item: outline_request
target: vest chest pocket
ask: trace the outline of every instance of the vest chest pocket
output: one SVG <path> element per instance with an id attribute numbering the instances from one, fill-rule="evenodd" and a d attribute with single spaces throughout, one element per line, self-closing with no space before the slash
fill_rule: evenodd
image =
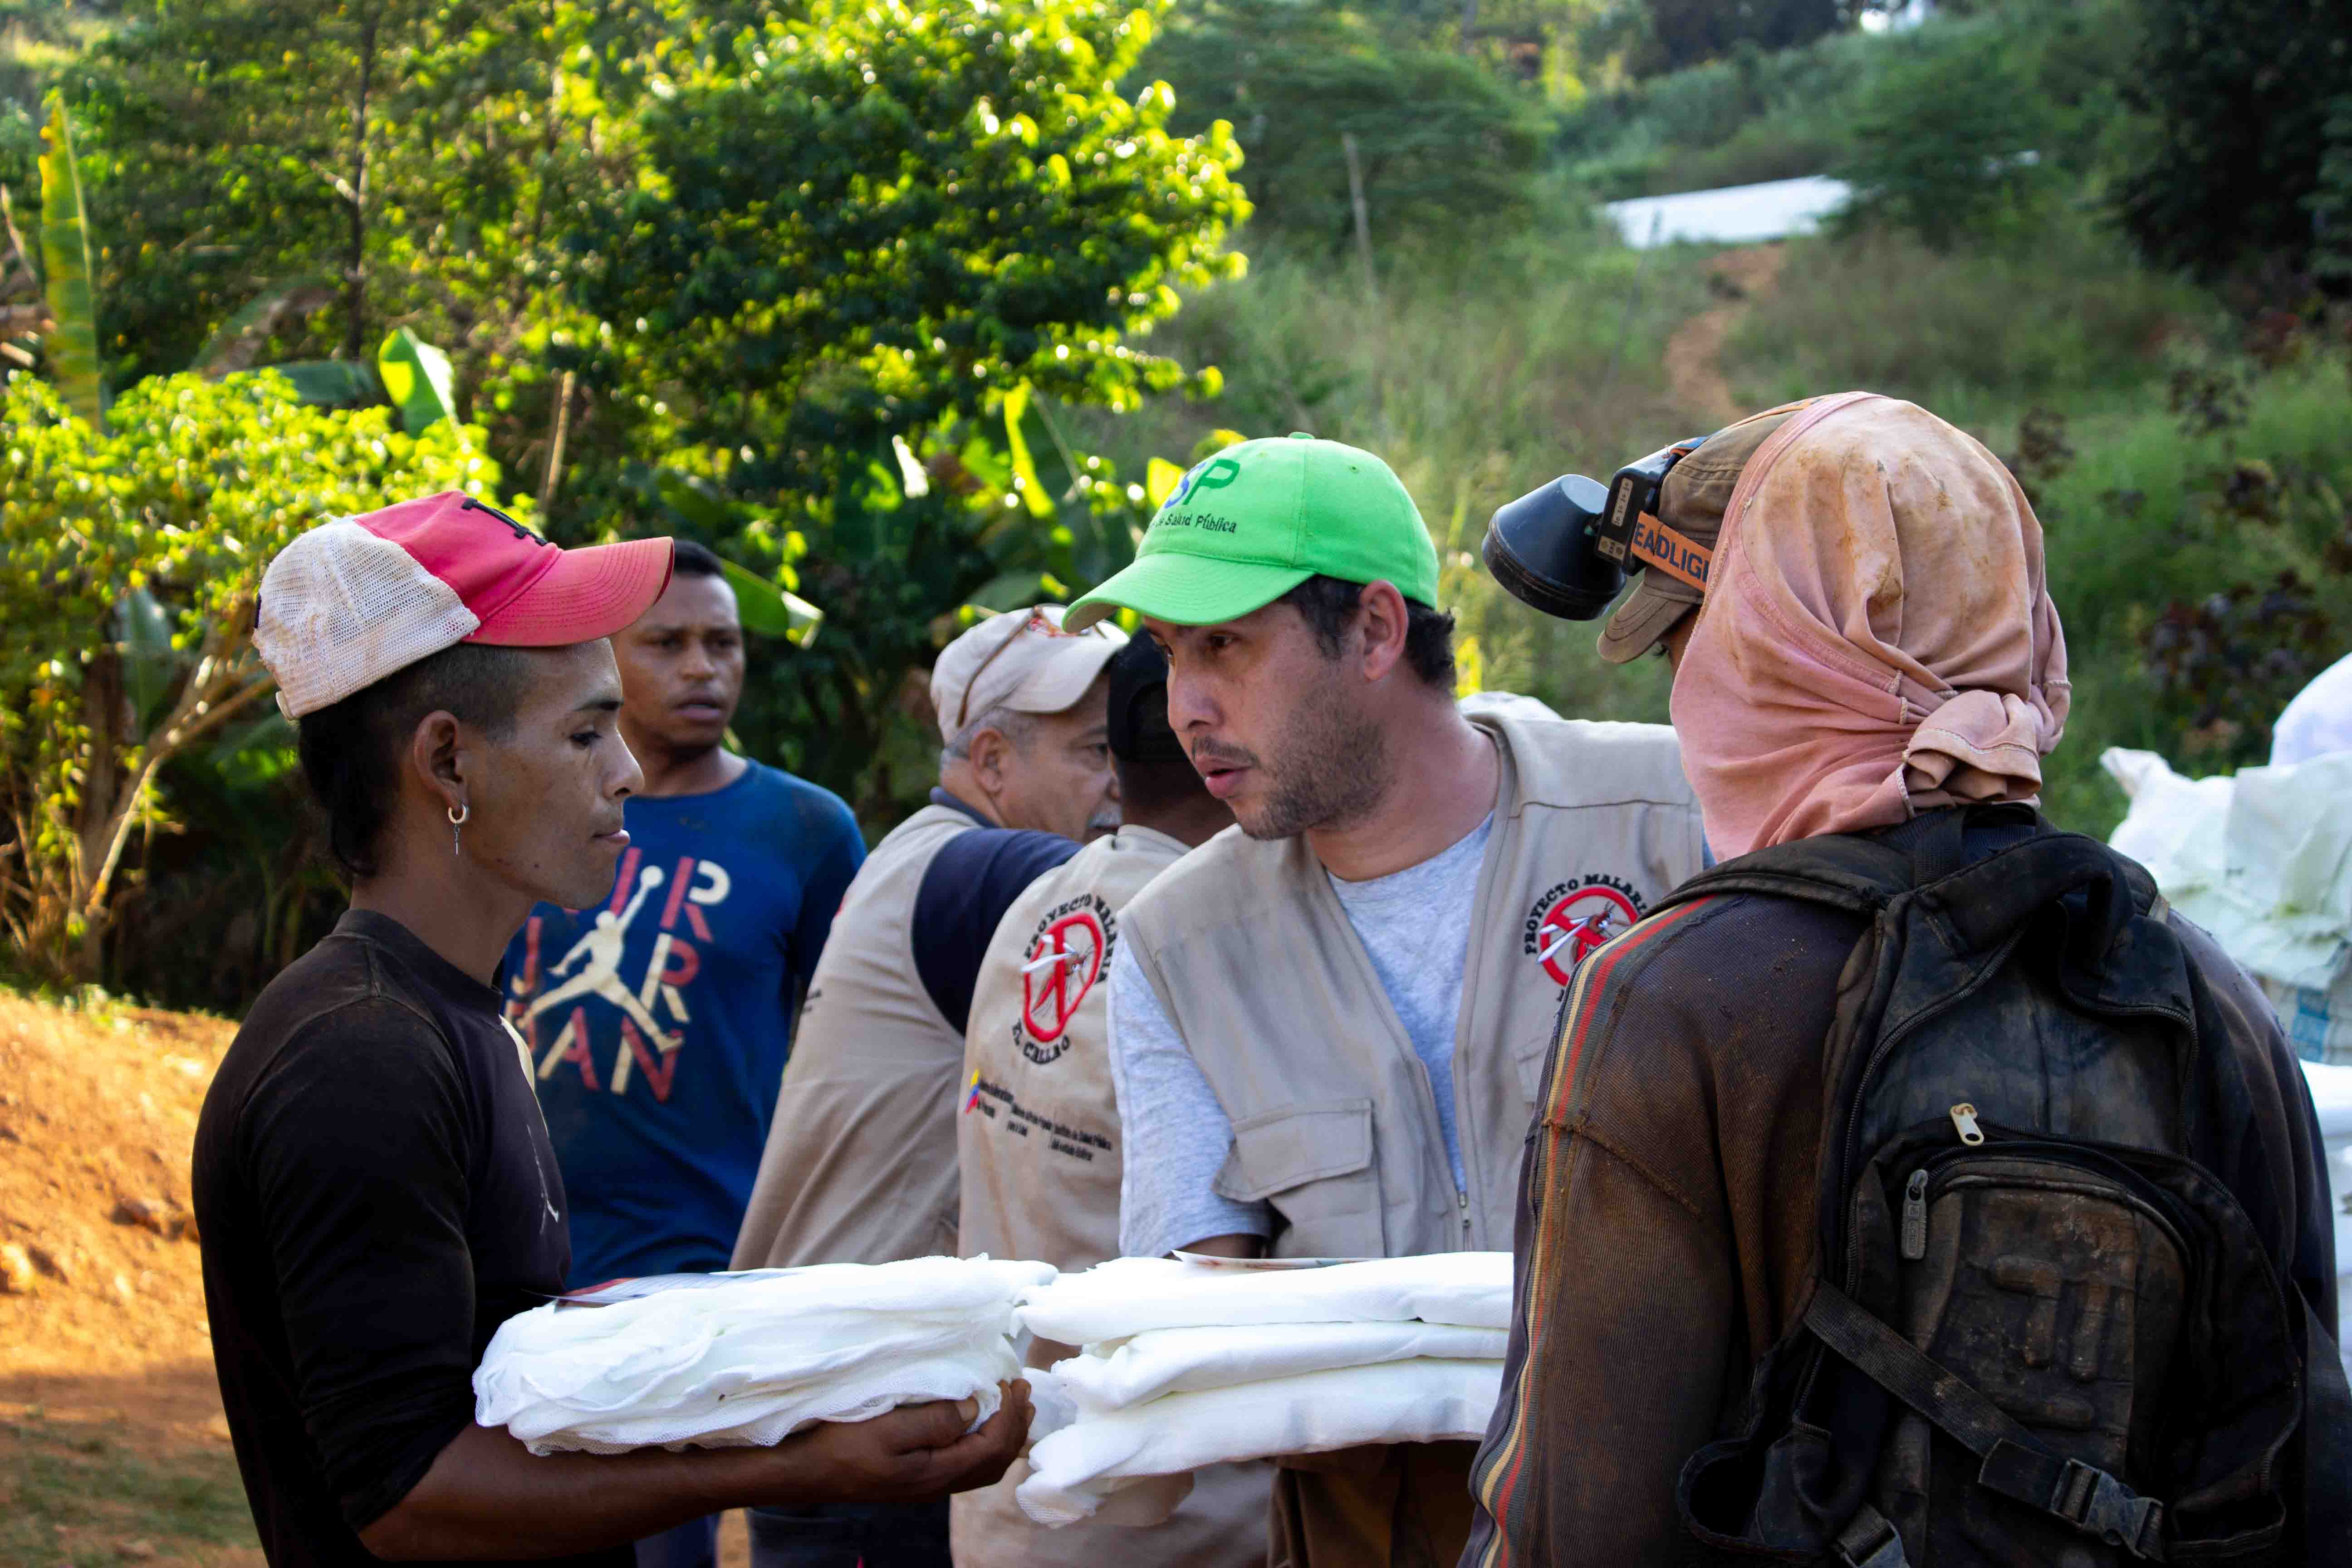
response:
<path id="1" fill-rule="evenodd" d="M 1232 1150 L 1212 1185 L 1217 1194 L 1240 1203 L 1267 1202 L 1275 1208 L 1291 1234 L 1276 1237 L 1275 1251 L 1288 1256 L 1360 1258 L 1384 1257 L 1381 1184 L 1373 1157 L 1372 1100 L 1360 1098 L 1288 1106 L 1235 1122 Z"/>

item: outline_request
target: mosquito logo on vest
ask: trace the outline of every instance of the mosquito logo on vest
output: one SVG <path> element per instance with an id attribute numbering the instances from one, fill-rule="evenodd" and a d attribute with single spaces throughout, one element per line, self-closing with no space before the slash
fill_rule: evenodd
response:
<path id="1" fill-rule="evenodd" d="M 1023 1055 L 1038 1065 L 1051 1064 L 1068 1049 L 1064 1035 L 1086 997 L 1102 973 L 1115 939 L 1116 921 L 1108 902 L 1088 892 L 1050 909 L 1035 928 L 1023 967 L 1023 1011 L 1014 1032 Z"/>
<path id="2" fill-rule="evenodd" d="M 1523 925 L 1523 954 L 1537 961 L 1556 984 L 1566 986 L 1582 958 L 1643 918 L 1646 903 L 1630 881 L 1598 872 L 1556 884 L 1537 900 Z"/>

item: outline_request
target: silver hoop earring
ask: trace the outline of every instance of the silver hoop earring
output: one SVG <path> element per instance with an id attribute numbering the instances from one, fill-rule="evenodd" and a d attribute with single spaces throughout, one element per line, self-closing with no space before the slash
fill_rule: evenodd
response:
<path id="1" fill-rule="evenodd" d="M 462 826 L 470 818 L 470 803 L 463 803 L 457 808 L 444 808 L 448 820 L 452 826 L 453 857 L 462 857 L 460 838 Z"/>

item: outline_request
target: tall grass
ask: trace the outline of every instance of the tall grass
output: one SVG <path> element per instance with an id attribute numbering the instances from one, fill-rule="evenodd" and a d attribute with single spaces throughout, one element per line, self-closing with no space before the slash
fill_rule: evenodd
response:
<path id="1" fill-rule="evenodd" d="M 2209 301 L 2186 284 L 2137 267 L 2116 240 L 2075 214 L 2060 214 L 2022 242 L 1989 250 L 1938 253 L 1907 235 L 1885 231 L 1792 241 L 1774 292 L 1749 310 L 1727 344 L 1728 371 L 1735 386 L 1760 406 L 1833 387 L 1864 387 L 1910 398 L 1963 424 L 1979 417 L 2010 417 L 2033 402 L 2138 394 L 2153 380 L 2161 393 L 2161 351 L 2177 340 L 2199 340 L 2214 329 L 2216 313 Z"/>

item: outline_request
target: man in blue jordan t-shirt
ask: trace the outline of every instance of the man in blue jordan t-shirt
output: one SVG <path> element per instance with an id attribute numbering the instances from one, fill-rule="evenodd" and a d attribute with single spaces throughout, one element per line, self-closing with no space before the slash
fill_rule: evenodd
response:
<path id="1" fill-rule="evenodd" d="M 710 552 L 680 540 L 670 586 L 635 624 L 612 639 L 625 689 L 619 728 L 645 773 L 645 787 L 625 805 L 629 843 L 607 902 L 576 911 L 540 905 L 509 949 L 504 968 L 509 1016 L 530 1048 L 571 1209 L 573 1288 L 623 1276 L 726 1268 L 765 1144 L 800 998 L 865 849 L 852 814 L 834 794 L 725 750 L 722 741 L 744 681 L 743 636 L 733 594 Z M 640 1568 L 694 1568 L 714 1552 L 711 1521 L 639 1544 Z"/>

